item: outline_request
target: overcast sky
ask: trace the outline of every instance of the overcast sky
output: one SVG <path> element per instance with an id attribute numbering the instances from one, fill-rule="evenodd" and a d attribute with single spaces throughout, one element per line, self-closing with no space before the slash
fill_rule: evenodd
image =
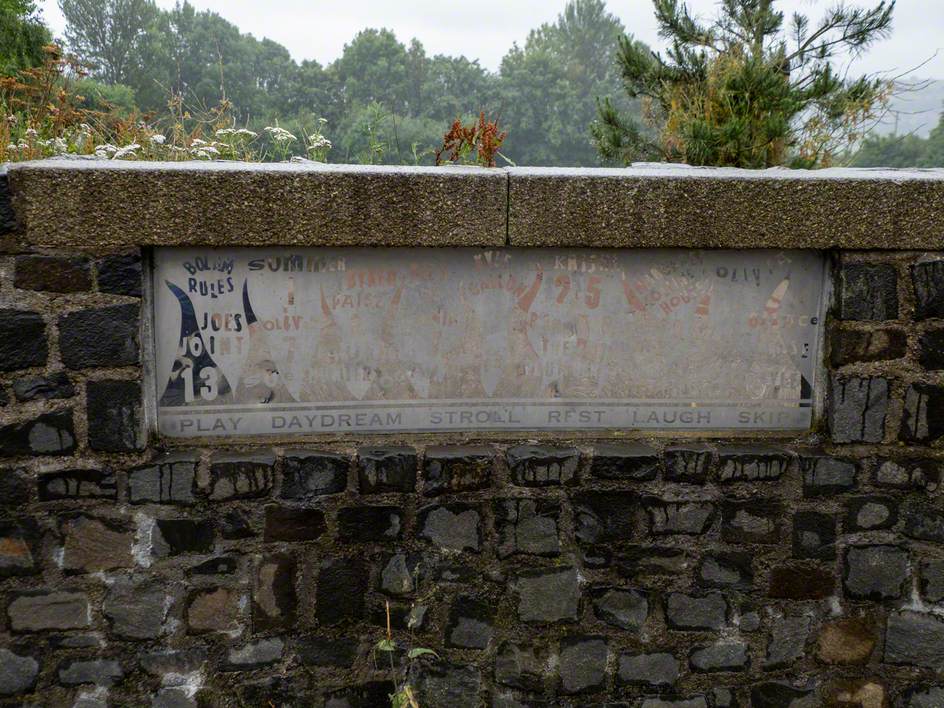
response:
<path id="1" fill-rule="evenodd" d="M 241 29 L 258 37 L 268 37 L 286 46 L 296 60 L 315 59 L 324 65 L 334 60 L 357 31 L 366 27 L 390 27 L 402 42 L 414 37 L 420 39 L 429 54 L 465 55 L 494 70 L 513 41 L 522 44 L 529 30 L 545 22 L 554 21 L 566 0 L 335 0 L 331 1 L 297 0 L 190 0 L 195 7 L 215 11 Z M 891 38 L 875 45 L 855 66 L 861 71 L 870 72 L 889 70 L 899 73 L 928 62 L 916 72 L 921 76 L 944 78 L 944 2 L 940 0 L 899 0 L 895 13 L 894 31 Z M 608 0 L 608 10 L 620 17 L 629 32 L 655 47 L 660 45 L 649 0 Z M 816 17 L 836 0 L 781 0 L 777 5 L 788 13 L 799 10 Z M 45 18 L 57 35 L 62 33 L 64 22 L 55 0 L 39 0 Z M 717 0 L 690 0 L 688 5 L 699 14 L 714 14 Z M 176 0 L 158 0 L 158 6 L 172 7 Z M 857 5 L 873 4 L 876 0 L 854 0 Z"/>

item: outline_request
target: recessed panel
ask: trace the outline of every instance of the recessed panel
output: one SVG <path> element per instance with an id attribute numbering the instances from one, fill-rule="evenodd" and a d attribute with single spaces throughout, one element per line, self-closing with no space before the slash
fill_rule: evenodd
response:
<path id="1" fill-rule="evenodd" d="M 801 430 L 810 427 L 824 306 L 825 258 L 817 252 L 760 250 L 506 249 L 233 248 L 228 250 L 157 248 L 153 276 L 154 345 L 159 430 L 167 436 L 292 435 L 316 433 L 476 430 L 686 429 L 707 430 L 740 429 Z"/>

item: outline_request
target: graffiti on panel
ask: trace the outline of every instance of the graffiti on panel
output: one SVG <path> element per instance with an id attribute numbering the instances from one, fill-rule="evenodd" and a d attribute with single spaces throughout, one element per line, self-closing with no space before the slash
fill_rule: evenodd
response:
<path id="1" fill-rule="evenodd" d="M 820 254 L 801 251 L 592 250 L 522 249 L 166 249 L 157 249 L 153 280 L 159 429 L 168 436 L 186 436 L 492 429 L 802 429 L 810 426 L 823 306 L 824 260 Z"/>

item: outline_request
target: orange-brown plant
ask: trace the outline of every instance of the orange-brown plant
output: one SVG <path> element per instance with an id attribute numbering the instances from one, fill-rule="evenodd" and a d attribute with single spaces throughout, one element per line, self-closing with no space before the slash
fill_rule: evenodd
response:
<path id="1" fill-rule="evenodd" d="M 501 154 L 499 150 L 507 136 L 507 131 L 500 131 L 497 120 L 487 120 L 483 110 L 476 121 L 465 127 L 460 118 L 456 118 L 444 136 L 443 144 L 435 153 L 436 164 L 441 165 L 447 162 L 463 164 L 475 164 L 486 167 L 496 167 L 495 157 Z"/>

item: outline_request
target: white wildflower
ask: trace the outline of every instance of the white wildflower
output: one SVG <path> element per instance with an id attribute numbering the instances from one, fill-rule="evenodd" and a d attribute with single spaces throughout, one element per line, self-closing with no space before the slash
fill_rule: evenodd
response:
<path id="1" fill-rule="evenodd" d="M 141 148 L 140 144 L 132 143 L 119 149 L 115 152 L 112 159 L 121 159 L 127 157 L 135 157 L 135 151 Z"/>
<path id="2" fill-rule="evenodd" d="M 309 136 L 309 149 L 330 149 L 332 146 L 332 142 L 323 135 L 317 133 Z"/>
<path id="3" fill-rule="evenodd" d="M 280 127 L 265 126 L 265 131 L 270 134 L 273 140 L 278 143 L 294 141 L 298 139 L 290 132 Z"/>
<path id="4" fill-rule="evenodd" d="M 327 119 L 322 117 L 319 117 L 318 120 L 319 124 L 323 125 L 322 126 L 327 124 Z"/>
<path id="5" fill-rule="evenodd" d="M 245 137 L 252 139 L 256 138 L 259 135 L 255 132 L 244 128 L 241 128 L 236 131 L 236 134 Z"/>
<path id="6" fill-rule="evenodd" d="M 236 130 L 232 128 L 223 128 L 215 131 L 215 135 L 220 138 L 236 134 Z"/>
<path id="7" fill-rule="evenodd" d="M 150 136 L 149 141 L 154 145 L 162 145 L 165 143 L 166 137 L 162 134 L 157 133 Z"/>
<path id="8" fill-rule="evenodd" d="M 98 145 L 94 149 L 96 153 L 101 152 L 108 154 L 113 154 L 119 150 L 115 145 L 109 144 L 102 144 Z"/>
<path id="9" fill-rule="evenodd" d="M 191 142 L 191 148 L 198 148 L 209 144 L 205 141 L 198 138 L 194 138 Z"/>
<path id="10" fill-rule="evenodd" d="M 7 146 L 7 151 L 15 151 L 19 148 L 18 147 L 15 143 L 9 143 Z"/>
<path id="11" fill-rule="evenodd" d="M 28 137 L 34 138 L 38 136 L 38 132 L 33 128 L 29 128 L 25 131 L 25 135 Z"/>

